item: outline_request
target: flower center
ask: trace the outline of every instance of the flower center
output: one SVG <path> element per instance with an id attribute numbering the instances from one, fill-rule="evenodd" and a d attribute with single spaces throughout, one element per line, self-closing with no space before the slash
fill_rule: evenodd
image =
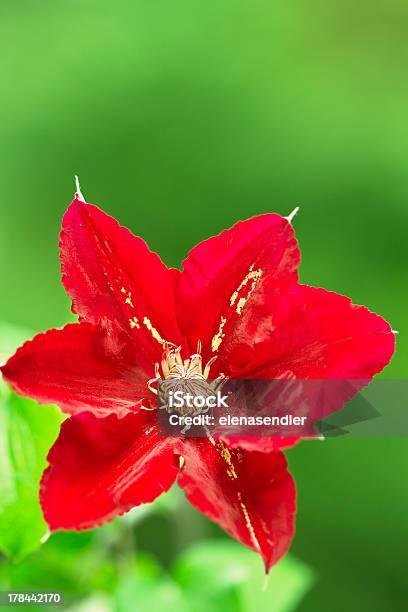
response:
<path id="1" fill-rule="evenodd" d="M 225 376 L 221 373 L 215 380 L 208 381 L 211 367 L 217 357 L 211 358 L 204 367 L 201 354 L 201 342 L 198 341 L 197 352 L 184 361 L 181 356 L 181 348 L 169 342 L 165 342 L 161 362 L 155 364 L 155 378 L 148 381 L 147 386 L 158 398 L 158 406 L 170 412 L 176 412 L 183 415 L 194 415 L 209 411 L 207 407 L 198 408 L 192 399 L 175 404 L 169 401 L 178 392 L 178 397 L 189 398 L 207 398 L 214 395 L 220 388 L 225 380 Z"/>

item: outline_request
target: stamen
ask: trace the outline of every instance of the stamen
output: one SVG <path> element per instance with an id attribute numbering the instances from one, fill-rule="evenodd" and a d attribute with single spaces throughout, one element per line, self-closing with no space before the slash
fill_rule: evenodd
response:
<path id="1" fill-rule="evenodd" d="M 207 363 L 204 370 L 204 377 L 207 379 L 209 375 L 211 366 L 216 360 L 217 358 L 217 356 L 215 356 L 211 358 Z"/>
<path id="2" fill-rule="evenodd" d="M 147 382 L 148 389 L 158 396 L 158 388 L 161 380 L 172 380 L 183 379 L 187 382 L 192 380 L 196 386 L 201 380 L 205 385 L 210 373 L 211 366 L 217 358 L 217 355 L 210 358 L 203 369 L 201 352 L 202 348 L 201 341 L 197 342 L 197 352 L 183 361 L 181 355 L 181 347 L 168 342 L 163 343 L 163 350 L 161 363 L 155 363 L 155 377 Z M 219 374 L 215 381 L 222 381 L 226 378 L 224 374 Z"/>

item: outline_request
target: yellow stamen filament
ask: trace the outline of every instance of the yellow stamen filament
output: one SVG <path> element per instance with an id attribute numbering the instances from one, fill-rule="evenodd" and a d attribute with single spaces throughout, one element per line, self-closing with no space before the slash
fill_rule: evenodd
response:
<path id="1" fill-rule="evenodd" d="M 181 355 L 181 347 L 168 342 L 163 342 L 164 348 L 161 363 L 155 363 L 155 377 L 148 381 L 147 385 L 150 390 L 157 395 L 157 389 L 155 385 L 162 380 L 168 380 L 181 379 L 206 381 L 209 377 L 211 365 L 216 361 L 216 356 L 210 359 L 203 369 L 202 357 L 199 351 L 201 351 L 201 342 L 198 342 L 197 353 L 191 355 L 189 359 L 182 360 Z M 221 380 L 225 378 L 224 374 L 220 374 L 217 379 Z"/>

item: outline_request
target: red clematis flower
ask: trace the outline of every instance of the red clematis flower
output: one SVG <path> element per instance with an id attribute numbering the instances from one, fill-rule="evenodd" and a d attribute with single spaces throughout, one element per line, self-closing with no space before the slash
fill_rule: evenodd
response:
<path id="1" fill-rule="evenodd" d="M 222 373 L 233 378 L 279 378 L 289 373 L 298 378 L 370 378 L 385 367 L 394 352 L 394 337 L 387 321 L 338 294 L 298 284 L 299 251 L 290 220 L 271 213 L 244 221 L 193 248 L 184 263 L 182 271 L 167 268 L 142 240 L 77 194 L 64 216 L 60 240 L 62 279 L 80 322 L 40 334 L 27 343 L 1 368 L 4 376 L 16 392 L 46 403 L 54 402 L 71 415 L 62 425 L 60 436 L 48 455 L 49 466 L 42 477 L 40 499 L 50 530 L 91 528 L 142 503 L 151 502 L 177 480 L 191 503 L 235 538 L 261 554 L 267 570 L 287 551 L 294 531 L 295 488 L 280 448 L 295 441 L 277 439 L 216 441 L 211 438 L 160 438 L 154 413 L 142 408 L 154 399 L 149 381 L 157 377 L 181 376 L 217 377 Z"/>

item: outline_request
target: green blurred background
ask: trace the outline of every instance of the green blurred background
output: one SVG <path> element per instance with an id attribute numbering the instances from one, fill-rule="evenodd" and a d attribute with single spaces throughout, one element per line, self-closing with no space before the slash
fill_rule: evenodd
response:
<path id="1" fill-rule="evenodd" d="M 2 75 L 0 161 L 2 178 L 0 224 L 1 321 L 36 331 L 60 325 L 73 317 L 59 279 L 57 240 L 62 215 L 74 192 L 73 175 L 79 174 L 83 194 L 147 240 L 169 265 L 179 266 L 187 250 L 199 241 L 244 218 L 271 210 L 287 215 L 297 204 L 302 208 L 294 223 L 302 249 L 301 281 L 343 293 L 383 315 L 399 333 L 397 355 L 384 374 L 388 378 L 405 378 L 408 359 L 407 330 L 408 124 L 408 6 L 405 0 L 311 0 L 307 1 L 223 0 L 216 2 L 145 0 L 0 0 L 0 36 Z M 287 453 L 299 490 L 297 532 L 291 553 L 313 569 L 316 580 L 296 608 L 303 612 L 401 610 L 407 609 L 408 453 L 406 439 L 355 439 L 304 443 Z M 115 592 L 116 610 L 138 610 L 136 580 L 129 577 L 129 565 L 136 563 L 147 582 L 155 572 L 152 563 L 168 569 L 181 551 L 208 545 L 210 585 L 224 561 L 215 561 L 228 545 L 220 531 L 174 495 L 152 511 L 87 534 L 53 536 L 41 549 L 19 564 L 2 561 L 0 577 L 3 585 L 65 589 L 74 603 L 101 611 L 106 602 L 86 602 L 85 597 Z M 207 609 L 249 610 L 258 597 L 256 588 L 245 604 L 218 598 Z M 167 596 L 147 601 L 152 612 L 168 600 L 176 610 L 183 607 Z"/>

